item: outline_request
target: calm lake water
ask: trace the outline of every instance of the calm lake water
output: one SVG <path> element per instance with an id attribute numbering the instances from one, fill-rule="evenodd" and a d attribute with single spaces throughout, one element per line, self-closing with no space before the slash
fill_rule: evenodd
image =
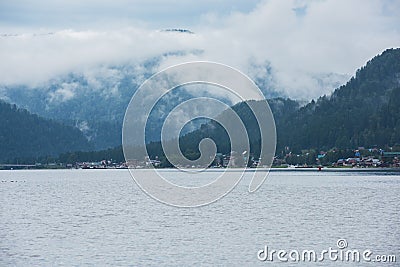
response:
<path id="1" fill-rule="evenodd" d="M 231 193 L 213 204 L 198 208 L 176 208 L 157 202 L 142 192 L 134 182 L 127 170 L 22 170 L 18 171 L 0 171 L 0 266 L 202 266 L 343 266 L 400 266 L 400 177 L 398 173 L 372 172 L 342 172 L 274 171 L 256 194 L 247 193 L 249 179 L 245 177 Z M 327 257 L 324 262 L 281 263 L 277 260 L 264 262 L 257 259 L 257 252 L 266 247 L 276 250 L 314 250 L 318 252 L 331 247 L 337 249 L 337 239 L 347 239 L 348 249 L 371 250 L 374 255 L 396 255 L 397 263 L 348 263 L 330 261 Z M 177 180 L 180 174 L 176 173 Z"/>

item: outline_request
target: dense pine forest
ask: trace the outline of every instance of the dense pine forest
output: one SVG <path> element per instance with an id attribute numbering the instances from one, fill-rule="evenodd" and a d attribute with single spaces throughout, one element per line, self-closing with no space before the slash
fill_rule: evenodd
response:
<path id="1" fill-rule="evenodd" d="M 333 147 L 342 148 L 355 148 L 361 146 L 368 147 L 376 145 L 381 147 L 394 145 L 400 143 L 400 49 L 389 49 L 371 60 L 364 67 L 357 71 L 356 75 L 345 85 L 339 88 L 330 96 L 324 96 L 303 107 L 296 112 L 285 117 L 282 121 L 278 121 L 278 134 L 281 146 L 288 146 L 295 150 L 311 148 L 328 149 Z"/>
<path id="2" fill-rule="evenodd" d="M 89 142 L 78 129 L 50 120 L 44 119 L 30 113 L 24 109 L 20 109 L 13 105 L 0 101 L 0 163 L 17 162 L 24 162 L 35 159 L 41 156 L 56 156 L 64 152 L 82 150 L 90 150 L 92 147 Z"/>

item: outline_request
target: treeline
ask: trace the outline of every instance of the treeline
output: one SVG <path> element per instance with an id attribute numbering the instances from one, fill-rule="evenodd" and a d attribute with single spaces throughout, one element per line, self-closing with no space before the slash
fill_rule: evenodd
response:
<path id="1" fill-rule="evenodd" d="M 103 150 L 99 151 L 81 152 L 83 151 L 76 152 L 62 153 L 59 157 L 54 159 L 55 162 L 68 164 L 73 164 L 77 162 L 97 162 L 103 160 L 108 160 L 119 163 L 125 161 L 121 145 L 120 146 L 112 149 Z"/>

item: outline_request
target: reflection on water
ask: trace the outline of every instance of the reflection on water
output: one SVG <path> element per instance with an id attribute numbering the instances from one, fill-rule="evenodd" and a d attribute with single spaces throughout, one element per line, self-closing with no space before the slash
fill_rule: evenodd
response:
<path id="1" fill-rule="evenodd" d="M 88 265 L 186 266 L 190 265 L 261 266 L 274 265 L 270 262 L 257 261 L 257 252 L 266 245 L 278 249 L 308 249 L 321 250 L 336 246 L 338 238 L 345 238 L 351 249 L 370 249 L 379 254 L 396 254 L 399 262 L 400 232 L 400 175 L 383 173 L 279 171 L 272 172 L 264 185 L 254 194 L 247 193 L 249 180 L 245 178 L 230 194 L 213 204 L 204 207 L 188 209 L 171 207 L 157 202 L 146 195 L 135 185 L 127 170 L 48 170 L 44 171 L 0 171 L 0 266 L 16 265 L 21 266 Z M 343 263 L 327 261 L 323 264 L 340 267 Z M 185 179 L 178 174 L 173 179 Z M 396 266 L 388 263 L 384 266 Z"/>

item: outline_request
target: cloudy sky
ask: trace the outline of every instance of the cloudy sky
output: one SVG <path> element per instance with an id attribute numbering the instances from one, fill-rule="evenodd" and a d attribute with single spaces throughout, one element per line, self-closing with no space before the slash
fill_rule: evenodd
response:
<path id="1" fill-rule="evenodd" d="M 297 99 L 310 99 L 330 92 L 335 84 L 343 82 L 368 60 L 387 48 L 400 46 L 400 1 L 394 0 L 275 0 L 201 0 L 53 0 L 16 0 L 10 1 L 0 0 L 0 84 L 7 85 L 20 84 L 37 85 L 65 73 L 84 71 L 100 65 L 125 64 L 131 62 L 138 62 L 171 51 L 203 51 L 180 56 L 170 56 L 163 62 L 162 67 L 191 60 L 207 60 L 221 62 L 238 68 L 248 75 L 269 80 L 284 94 Z M 160 30 L 169 28 L 182 28 L 192 30 L 195 34 L 168 33 Z M 261 66 L 271 66 L 272 72 L 267 74 Z"/>

